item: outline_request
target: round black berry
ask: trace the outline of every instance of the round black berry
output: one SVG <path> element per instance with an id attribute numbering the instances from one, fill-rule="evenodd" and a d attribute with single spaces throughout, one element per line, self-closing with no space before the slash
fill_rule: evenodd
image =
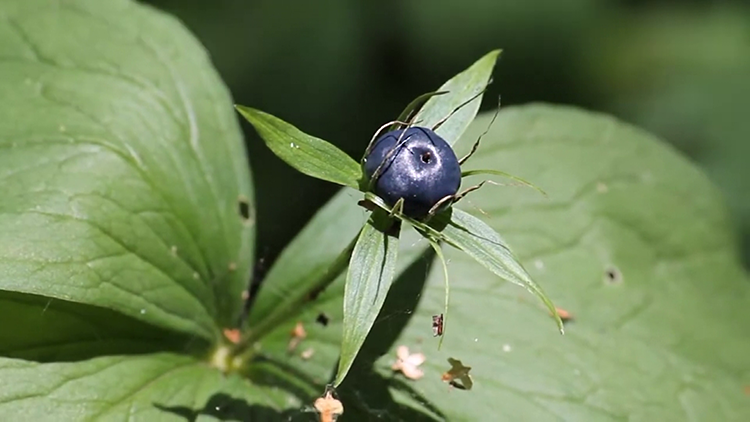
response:
<path id="1" fill-rule="evenodd" d="M 403 214 L 415 218 L 425 217 L 433 206 L 444 197 L 457 194 L 461 181 L 461 172 L 457 157 L 449 144 L 432 130 L 421 127 L 411 127 L 405 130 L 397 130 L 386 133 L 376 140 L 364 161 L 364 171 L 375 193 L 392 207 L 399 199 L 404 198 Z"/>

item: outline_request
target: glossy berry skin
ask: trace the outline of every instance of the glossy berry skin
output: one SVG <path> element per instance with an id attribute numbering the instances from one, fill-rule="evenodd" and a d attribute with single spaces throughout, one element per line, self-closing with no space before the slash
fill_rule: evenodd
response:
<path id="1" fill-rule="evenodd" d="M 458 160 L 450 145 L 433 131 L 422 127 L 411 127 L 405 130 L 397 130 L 386 133 L 376 140 L 364 161 L 364 171 L 369 181 L 383 162 L 383 166 L 372 186 L 372 190 L 388 204 L 393 207 L 400 198 L 404 198 L 403 214 L 416 219 L 424 218 L 433 206 L 444 197 L 457 194 L 461 181 L 461 172 Z M 392 155 L 388 155 L 393 150 Z"/>

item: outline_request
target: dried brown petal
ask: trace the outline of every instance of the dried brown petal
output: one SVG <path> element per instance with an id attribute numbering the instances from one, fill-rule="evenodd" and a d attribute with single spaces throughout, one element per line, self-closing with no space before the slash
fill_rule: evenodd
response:
<path id="1" fill-rule="evenodd" d="M 320 417 L 320 422 L 334 422 L 338 416 L 340 416 L 344 411 L 343 404 L 338 400 L 333 397 L 331 391 L 327 391 L 324 397 L 318 398 L 313 405 L 318 412 Z"/>
<path id="2" fill-rule="evenodd" d="M 311 358 L 312 357 L 314 353 L 314 349 L 312 348 L 308 348 L 301 353 L 300 356 L 303 360 L 307 360 Z"/>
<path id="3" fill-rule="evenodd" d="M 290 332 L 291 338 L 288 345 L 288 352 L 290 353 L 294 351 L 302 340 L 306 337 L 307 334 L 301 322 L 297 322 L 296 327 Z"/>
<path id="4" fill-rule="evenodd" d="M 442 375 L 441 379 L 446 382 L 448 382 L 452 385 L 463 389 L 470 390 L 473 385 L 473 381 L 469 373 L 472 367 L 465 366 L 459 359 L 448 358 L 448 361 L 451 366 L 449 370 Z M 460 384 L 456 382 L 460 380 Z"/>
<path id="5" fill-rule="evenodd" d="M 224 329 L 223 332 L 224 336 L 232 343 L 234 344 L 238 344 L 240 340 L 240 331 L 237 329 Z"/>
<path id="6" fill-rule="evenodd" d="M 414 380 L 420 379 L 424 374 L 422 370 L 418 368 L 426 359 L 424 354 L 420 353 L 410 354 L 408 347 L 402 345 L 397 348 L 397 360 L 392 364 L 392 370 L 402 372 L 405 377 Z"/>

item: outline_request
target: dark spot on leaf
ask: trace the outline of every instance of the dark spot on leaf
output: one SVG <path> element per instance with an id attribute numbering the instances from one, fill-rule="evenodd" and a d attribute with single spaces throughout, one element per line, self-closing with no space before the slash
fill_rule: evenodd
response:
<path id="1" fill-rule="evenodd" d="M 295 412 L 299 413 L 298 409 L 288 410 L 281 413 L 277 410 L 269 407 L 249 403 L 243 399 L 238 399 L 222 393 L 217 393 L 210 397 L 203 407 L 192 408 L 184 406 L 175 406 L 171 407 L 160 403 L 154 403 L 154 407 L 165 413 L 177 416 L 182 420 L 187 421 L 203 420 L 202 416 L 209 416 L 205 419 L 226 421 L 233 420 L 248 420 L 248 415 L 252 415 L 254 420 L 291 420 L 292 416 Z"/>
<path id="2" fill-rule="evenodd" d="M 618 284 L 622 282 L 622 273 L 615 267 L 609 267 L 605 272 L 605 279 L 607 283 L 612 284 Z"/>
<path id="3" fill-rule="evenodd" d="M 249 201 L 245 198 L 244 197 L 240 197 L 238 201 L 238 207 L 239 213 L 242 218 L 242 219 L 246 221 L 250 219 L 250 206 Z"/>
<path id="4" fill-rule="evenodd" d="M 420 158 L 423 163 L 428 164 L 431 162 L 432 158 L 431 154 L 429 151 L 423 153 Z"/>
<path id="5" fill-rule="evenodd" d="M 316 322 L 324 326 L 324 327 L 327 326 L 330 320 L 330 318 L 324 313 L 319 313 L 316 319 Z"/>

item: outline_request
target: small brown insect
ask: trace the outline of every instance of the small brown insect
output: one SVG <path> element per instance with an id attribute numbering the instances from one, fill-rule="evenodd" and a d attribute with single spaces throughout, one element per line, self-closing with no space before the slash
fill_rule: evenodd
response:
<path id="1" fill-rule="evenodd" d="M 441 312 L 441 314 L 432 316 L 432 322 L 433 336 L 436 337 L 441 336 L 443 335 L 444 321 L 444 316 Z"/>

